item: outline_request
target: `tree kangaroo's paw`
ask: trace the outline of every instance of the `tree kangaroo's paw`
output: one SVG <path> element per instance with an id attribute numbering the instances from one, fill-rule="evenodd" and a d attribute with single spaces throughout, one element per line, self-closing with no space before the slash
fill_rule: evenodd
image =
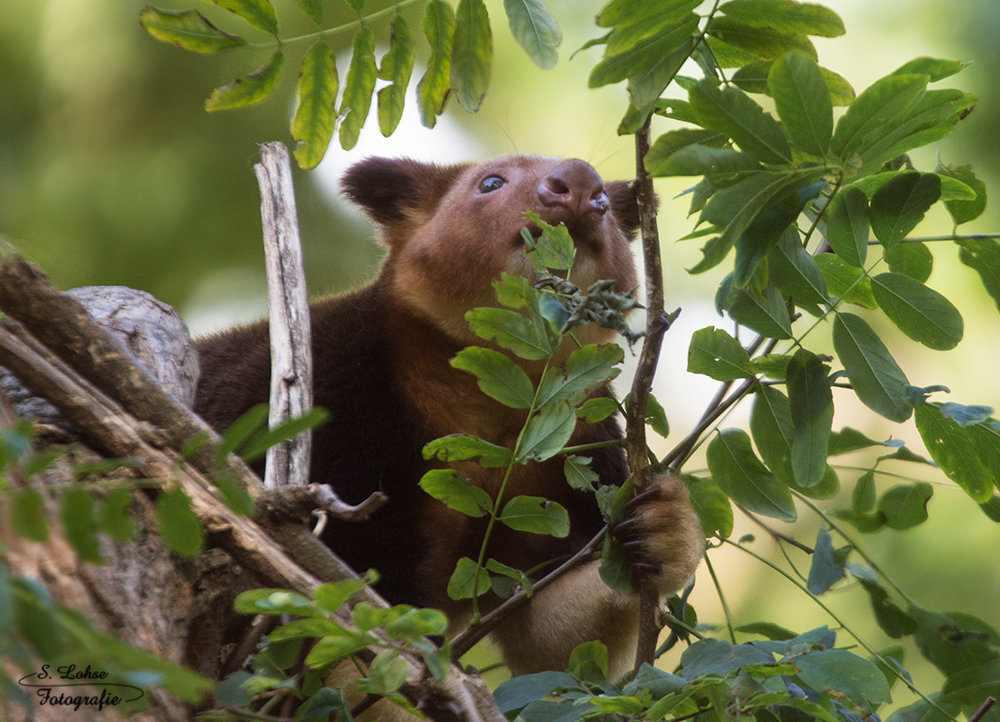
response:
<path id="1" fill-rule="evenodd" d="M 638 576 L 655 584 L 661 595 L 669 595 L 681 589 L 692 577 L 703 555 L 704 549 L 704 537 L 700 522 L 690 503 L 687 490 L 682 481 L 672 475 L 664 474 L 654 478 L 649 488 L 638 495 L 627 504 L 626 509 L 630 517 L 612 529 L 613 534 L 621 543 L 622 547 L 633 559 L 633 569 Z"/>

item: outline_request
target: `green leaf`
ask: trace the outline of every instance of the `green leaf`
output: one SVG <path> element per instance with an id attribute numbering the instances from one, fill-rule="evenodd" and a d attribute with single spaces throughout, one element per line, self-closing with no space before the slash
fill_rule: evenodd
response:
<path id="1" fill-rule="evenodd" d="M 731 317 L 741 325 L 751 329 L 766 337 L 783 339 L 792 338 L 790 319 L 785 301 L 775 286 L 769 283 L 765 288 L 763 299 L 754 292 L 733 286 L 731 278 L 727 278 L 720 286 L 716 299 L 717 308 L 726 310 Z"/>
<path id="2" fill-rule="evenodd" d="M 724 135 L 716 131 L 688 128 L 684 128 L 666 132 L 658 136 L 644 158 L 644 165 L 649 173 L 657 177 L 672 174 L 665 171 L 668 161 L 672 155 L 683 149 L 693 146 L 701 148 L 708 148 L 721 149 L 727 139 Z M 712 172 L 712 163 L 706 164 L 700 162 L 698 166 L 707 168 L 706 173 L 691 173 L 691 175 L 704 175 L 708 172 Z M 760 166 L 748 158 L 753 164 L 756 169 Z M 695 151 L 696 155 L 702 151 Z"/>
<path id="3" fill-rule="evenodd" d="M 915 639 L 922 654 L 949 678 L 966 669 L 979 667 L 997 660 L 1000 643 L 996 630 L 979 618 L 959 613 L 942 614 L 911 606 L 908 610 L 918 623 Z"/>
<path id="4" fill-rule="evenodd" d="M 599 387 L 617 377 L 621 370 L 618 366 L 623 360 L 624 355 L 621 347 L 615 344 L 590 344 L 574 351 L 561 363 L 548 369 L 543 377 L 538 391 L 537 406 L 542 407 L 553 402 L 566 399 L 573 403 L 574 399 Z"/>
<path id="5" fill-rule="evenodd" d="M 278 26 L 274 8 L 269 0 L 210 0 L 216 5 L 232 12 L 250 24 L 273 35 L 278 35 Z"/>
<path id="6" fill-rule="evenodd" d="M 383 136 L 388 137 L 394 132 L 402 116 L 405 100 L 405 95 L 413 69 L 415 53 L 413 40 L 404 16 L 398 12 L 393 18 L 390 33 L 390 49 L 383 55 L 378 73 L 379 79 L 391 81 L 390 85 L 379 90 L 377 94 L 378 115 L 380 130 Z"/>
<path id="7" fill-rule="evenodd" d="M 335 105 L 339 86 L 339 79 L 332 49 L 321 40 L 315 43 L 305 55 L 299 74 L 296 90 L 296 107 L 291 125 L 292 138 L 299 144 L 294 151 L 299 166 L 304 169 L 316 167 L 325 154 L 333 135 L 337 117 Z"/>
<path id="8" fill-rule="evenodd" d="M 750 377 L 752 375 L 744 369 L 749 362 L 749 356 L 740 343 L 725 331 L 710 326 L 694 332 L 689 346 L 687 372 L 703 374 L 720 381 L 727 381 Z"/>
<path id="9" fill-rule="evenodd" d="M 910 338 L 936 350 L 948 350 L 957 346 L 964 334 L 963 318 L 957 308 L 941 294 L 909 276 L 893 273 L 884 273 L 872 278 L 872 290 L 878 304 L 894 324 Z"/>
<path id="10" fill-rule="evenodd" d="M 862 318 L 848 313 L 839 313 L 834 320 L 833 341 L 836 352 L 859 399 L 872 410 L 889 419 L 900 423 L 908 419 L 912 411 L 912 407 L 905 394 L 905 388 L 908 384 L 908 380 L 883 343 Z"/>
<path id="11" fill-rule="evenodd" d="M 288 419 L 272 429 L 265 429 L 247 442 L 240 452 L 241 457 L 248 462 L 264 457 L 269 448 L 293 438 L 304 431 L 318 427 L 329 419 L 329 413 L 323 408 L 313 408 L 299 416 Z"/>
<path id="12" fill-rule="evenodd" d="M 609 658 L 607 647 L 601 641 L 595 640 L 594 641 L 581 643 L 574 648 L 570 656 L 567 669 L 579 679 L 585 679 L 597 683 L 603 682 L 607 679 Z M 632 715 L 642 711 L 642 709 L 632 711 Z"/>
<path id="13" fill-rule="evenodd" d="M 1000 488 L 1000 429 L 995 422 L 991 421 L 987 423 L 973 425 L 970 429 L 970 436 L 977 453 L 986 469 L 990 473 L 995 487 Z"/>
<path id="14" fill-rule="evenodd" d="M 529 420 L 523 433 L 516 461 L 522 463 L 528 460 L 543 461 L 557 454 L 567 443 L 575 428 L 576 422 L 576 415 L 572 407 L 565 401 L 559 401 L 546 406 Z"/>
<path id="15" fill-rule="evenodd" d="M 870 280 L 862 269 L 846 264 L 839 256 L 831 254 L 820 254 L 815 260 L 825 279 L 829 293 L 847 303 L 856 304 L 869 309 L 875 309 L 879 307 L 872 293 Z"/>
<path id="16" fill-rule="evenodd" d="M 793 357 L 789 365 L 787 383 L 792 425 L 791 460 L 794 479 L 797 484 L 806 488 L 816 485 L 822 480 L 826 470 L 827 451 L 834 410 L 831 388 L 828 376 L 830 370 L 818 357 L 801 348 Z"/>
<path id="17" fill-rule="evenodd" d="M 995 659 L 982 665 L 968 668 L 949 676 L 946 680 L 941 693 L 940 701 L 945 704 L 961 704 L 971 711 L 977 708 L 988 698 L 996 699 L 1000 694 L 1000 661 Z"/>
<path id="18" fill-rule="evenodd" d="M 494 341 L 502 347 L 512 351 L 520 357 L 530 360 L 541 360 L 550 356 L 556 351 L 556 343 L 544 320 L 540 323 L 526 317 L 514 310 L 485 307 L 473 309 L 466 313 L 466 318 L 473 333 L 485 339 Z"/>
<path id="19" fill-rule="evenodd" d="M 217 28 L 200 13 L 194 10 L 177 11 L 152 7 L 147 5 L 139 14 L 140 23 L 153 37 L 161 41 L 174 44 L 186 50 L 201 53 L 213 53 L 226 48 L 245 45 L 247 41 L 241 37 L 223 32 Z"/>
<path id="20" fill-rule="evenodd" d="M 450 68 L 450 82 L 460 104 L 469 112 L 475 112 L 479 107 L 485 94 L 490 78 L 492 59 L 492 40 L 487 10 L 483 0 L 459 0 L 456 16 L 456 21 Z"/>
<path id="21" fill-rule="evenodd" d="M 102 563 L 97 535 L 97 525 L 95 517 L 93 500 L 87 492 L 79 488 L 70 488 L 63 493 L 60 498 L 60 517 L 67 539 L 79 557 L 83 560 L 98 563 Z"/>
<path id="22" fill-rule="evenodd" d="M 943 416 L 938 405 L 923 403 L 916 408 L 915 419 L 917 429 L 931 457 L 951 480 L 958 484 L 976 503 L 985 503 L 991 498 L 994 486 L 991 473 L 985 468 L 973 442 L 970 430 L 954 421 Z"/>
<path id="23" fill-rule="evenodd" d="M 727 538 L 733 533 L 734 517 L 733 510 L 729 499 L 716 482 L 711 479 L 701 479 L 683 474 L 682 479 L 687 487 L 691 504 L 700 519 L 703 532 L 706 537 L 718 536 L 722 538 Z"/>
<path id="24" fill-rule="evenodd" d="M 364 578 L 357 580 L 352 579 L 333 583 L 323 583 L 314 590 L 313 595 L 316 604 L 323 612 L 334 613 L 356 593 L 373 581 L 367 574 Z"/>
<path id="25" fill-rule="evenodd" d="M 884 252 L 883 258 L 888 265 L 891 272 L 906 275 L 921 283 L 925 282 L 930 276 L 933 269 L 933 256 L 925 243 L 921 242 L 908 242 L 899 244 Z"/>
<path id="26" fill-rule="evenodd" d="M 362 10 L 365 4 L 365 0 L 343 0 L 357 13 L 361 13 Z"/>
<path id="27" fill-rule="evenodd" d="M 707 26 L 706 32 L 711 36 L 709 41 L 717 39 L 725 48 L 716 42 L 710 42 L 711 48 L 718 58 L 721 65 L 737 67 L 759 59 L 775 60 L 790 52 L 801 52 L 814 59 L 818 57 L 815 47 L 805 34 L 744 21 L 730 16 L 716 15 Z"/>
<path id="28" fill-rule="evenodd" d="M 852 511 L 856 514 L 866 514 L 874 511 L 876 500 L 876 488 L 875 484 L 874 471 L 870 470 L 861 476 L 858 480 L 852 493 Z"/>
<path id="29" fill-rule="evenodd" d="M 558 270 L 570 270 L 574 263 L 576 250 L 571 236 L 565 225 L 553 226 L 545 222 L 537 213 L 530 211 L 525 211 L 525 217 L 539 226 L 542 232 L 537 241 L 533 238 L 527 228 L 522 228 L 521 235 L 531 252 L 527 255 L 537 254 L 537 258 L 543 269 Z"/>
<path id="30" fill-rule="evenodd" d="M 718 131 L 733 139 L 741 149 L 763 163 L 791 164 L 791 152 L 786 137 L 777 122 L 743 91 L 733 86 L 721 90 L 709 79 L 689 87 L 689 101 L 701 124 L 706 128 Z"/>
<path id="31" fill-rule="evenodd" d="M 962 263 L 977 271 L 986 290 L 1000 309 L 1000 243 L 992 239 L 971 239 L 958 241 L 960 247 L 959 258 Z"/>
<path id="32" fill-rule="evenodd" d="M 820 595 L 826 592 L 835 583 L 845 577 L 842 555 L 838 554 L 833 547 L 831 535 L 825 526 L 821 526 L 818 533 L 808 574 L 807 587 L 809 592 L 816 595 Z"/>
<path id="33" fill-rule="evenodd" d="M 444 0 L 430 0 L 425 9 L 422 23 L 422 27 L 431 49 L 431 55 L 427 62 L 427 68 L 417 87 L 417 100 L 422 124 L 429 129 L 435 126 L 437 116 L 443 112 L 445 101 L 450 90 L 449 80 L 452 48 L 456 25 L 454 14 L 450 5 Z"/>
<path id="34" fill-rule="evenodd" d="M 511 33 L 536 65 L 544 69 L 552 68 L 556 64 L 558 57 L 556 49 L 562 41 L 562 34 L 555 20 L 541 0 L 503 0 Z"/>
<path id="35" fill-rule="evenodd" d="M 854 267 L 863 268 L 866 260 L 869 236 L 869 205 L 867 195 L 855 185 L 847 185 L 836 195 L 831 204 L 827 224 L 827 240 L 840 259 Z"/>
<path id="36" fill-rule="evenodd" d="M 156 498 L 155 505 L 157 520 L 157 528 L 164 542 L 170 550 L 184 556 L 194 556 L 204 549 L 204 534 L 200 521 L 193 511 L 188 497 L 179 487 L 161 492 Z"/>
<path id="37" fill-rule="evenodd" d="M 751 448 L 749 435 L 738 429 L 725 429 L 709 442 L 707 453 L 708 465 L 714 481 L 734 501 L 754 512 L 786 521 L 793 521 L 797 516 L 789 489 L 774 477 L 758 459 Z"/>
<path id="38" fill-rule="evenodd" d="M 799 677 L 808 685 L 819 692 L 831 692 L 844 696 L 858 704 L 868 705 L 891 701 L 891 695 L 885 678 L 874 663 L 845 650 L 833 650 L 815 651 L 796 657 L 793 661 L 799 668 Z"/>
<path id="39" fill-rule="evenodd" d="M 613 32 L 609 39 L 609 44 L 604 57 L 591 71 L 587 87 L 594 88 L 637 76 L 656 67 L 659 63 L 668 58 L 689 42 L 693 33 L 697 32 L 699 17 L 689 11 L 690 1 L 678 13 L 665 15 L 652 22 L 653 30 L 649 30 L 650 24 L 645 25 L 649 33 L 631 43 L 632 38 L 621 38 L 621 31 Z"/>
<path id="40" fill-rule="evenodd" d="M 613 399 L 606 397 L 596 397 L 586 400 L 576 411 L 578 418 L 586 423 L 597 423 L 604 420 L 618 412 L 618 406 Z"/>
<path id="41" fill-rule="evenodd" d="M 249 75 L 236 79 L 230 84 L 214 89 L 205 102 L 205 111 L 212 112 L 234 109 L 251 105 L 260 102 L 270 95 L 277 85 L 281 76 L 284 60 L 283 54 L 279 49 L 272 57 L 268 63 Z"/>
<path id="42" fill-rule="evenodd" d="M 878 501 L 877 510 L 884 516 L 887 526 L 896 530 L 905 530 L 921 524 L 928 519 L 926 506 L 933 494 L 933 488 L 930 484 L 923 482 L 894 486 L 882 494 Z"/>
<path id="43" fill-rule="evenodd" d="M 887 134 L 899 118 L 903 117 L 924 93 L 927 83 L 927 75 L 891 75 L 878 80 L 865 90 L 852 102 L 843 116 L 837 121 L 829 149 L 832 154 L 847 162 L 853 154 L 861 155 L 873 138 Z"/>
<path id="44" fill-rule="evenodd" d="M 23 489 L 14 492 L 10 510 L 9 523 L 16 534 L 31 541 L 44 542 L 48 539 L 48 527 L 43 498 L 38 492 L 31 489 Z"/>
<path id="45" fill-rule="evenodd" d="M 728 176 L 735 173 L 751 171 L 759 171 L 763 169 L 759 162 L 747 154 L 727 148 L 715 148 L 697 144 L 692 144 L 676 149 L 658 148 L 655 143 L 646 157 L 647 168 L 653 177 L 688 176 Z M 661 154 L 669 150 L 671 154 L 667 157 Z M 669 135 L 664 133 L 657 141 Z M 707 131 L 714 135 L 720 135 L 712 131 Z"/>
<path id="46" fill-rule="evenodd" d="M 600 481 L 599 475 L 591 469 L 592 458 L 588 457 L 583 457 L 575 455 L 570 455 L 566 457 L 564 465 L 564 474 L 570 487 L 579 490 L 591 490 L 594 484 Z"/>
<path id="47" fill-rule="evenodd" d="M 887 443 L 874 441 L 866 436 L 862 433 L 850 427 L 844 427 L 838 432 L 832 432 L 829 442 L 828 455 L 832 456 L 851 452 L 875 446 L 885 446 Z"/>
<path id="48" fill-rule="evenodd" d="M 475 561 L 467 557 L 463 557 L 458 560 L 455 570 L 448 583 L 447 592 L 450 598 L 456 600 L 467 599 L 487 593 L 491 587 L 488 575 L 484 570 L 480 570 L 477 581 L 476 574 L 477 565 Z"/>
<path id="49" fill-rule="evenodd" d="M 768 279 L 784 294 L 795 300 L 799 305 L 825 305 L 830 303 L 825 279 L 813 256 L 801 245 L 798 232 L 795 228 L 788 228 L 775 246 L 767 255 Z"/>
<path id="50" fill-rule="evenodd" d="M 354 37 L 352 57 L 344 87 L 340 111 L 342 118 L 339 133 L 340 144 L 344 150 L 349 150 L 356 145 L 359 135 L 368 115 L 377 78 L 377 71 L 374 53 L 374 35 L 370 27 L 364 26 L 358 30 Z"/>
<path id="51" fill-rule="evenodd" d="M 472 373 L 476 377 L 479 388 L 488 396 L 511 408 L 526 409 L 531 407 L 535 396 L 532 384 L 526 373 L 505 354 L 479 346 L 471 346 L 461 350 L 450 362 L 452 367 Z"/>
<path id="52" fill-rule="evenodd" d="M 471 485 L 463 475 L 452 469 L 434 469 L 424 474 L 419 483 L 420 487 L 432 497 L 444 503 L 447 507 L 458 511 L 471 517 L 480 517 L 492 510 L 493 504 L 488 494 L 481 488 Z"/>
<path id="53" fill-rule="evenodd" d="M 872 199 L 870 211 L 871 226 L 876 237 L 887 248 L 891 248 L 908 235 L 923 218 L 925 213 L 940 198 L 941 184 L 940 177 L 935 174 L 912 171 L 901 173 L 876 191 Z"/>
<path id="54" fill-rule="evenodd" d="M 372 662 L 369 668 L 368 693 L 384 696 L 388 695 L 396 691 L 406 682 L 409 669 L 407 662 L 399 656 L 399 650 L 389 649 L 379 653 Z"/>
<path id="55" fill-rule="evenodd" d="M 323 0 L 297 0 L 299 8 L 305 15 L 318 25 L 322 25 L 324 18 Z"/>
<path id="56" fill-rule="evenodd" d="M 498 446 L 469 435 L 456 434 L 439 438 L 428 443 L 423 450 L 423 457 L 429 460 L 435 458 L 446 462 L 474 461 L 485 468 L 504 468 L 511 462 L 512 452 L 505 447 Z"/>
<path id="57" fill-rule="evenodd" d="M 768 76 L 768 84 L 778 115 L 794 145 L 804 153 L 823 158 L 829 146 L 833 131 L 833 114 L 831 98 L 822 73 L 817 63 L 811 57 L 799 52 L 792 52 L 775 61 Z"/>
<path id="58" fill-rule="evenodd" d="M 821 5 L 809 3 L 801 3 L 794 0 L 754 0 L 750 2 L 724 3 L 719 10 L 728 16 L 755 26 L 773 28 L 780 31 L 825 37 L 836 37 L 845 34 L 843 22 L 833 10 Z"/>
<path id="59" fill-rule="evenodd" d="M 504 524 L 511 529 L 563 538 L 569 536 L 570 522 L 568 514 L 565 508 L 559 504 L 543 497 L 527 496 L 516 496 L 505 505 L 499 519 Z"/>
<path id="60" fill-rule="evenodd" d="M 936 82 L 960 72 L 968 63 L 955 60 L 946 60 L 927 57 L 922 57 L 909 61 L 894 71 L 892 75 L 919 74 L 930 76 L 930 82 Z"/>
<path id="61" fill-rule="evenodd" d="M 792 452 L 793 424 L 790 404 L 788 398 L 779 390 L 770 386 L 761 386 L 757 389 L 751 410 L 749 426 L 754 441 L 761 456 L 768 468 L 782 483 L 791 484 L 795 479 L 792 467 Z"/>
<path id="62" fill-rule="evenodd" d="M 970 165 L 962 165 L 954 168 L 944 167 L 938 167 L 938 172 L 962 182 L 973 190 L 976 195 L 975 199 L 969 200 L 946 200 L 945 205 L 956 226 L 972 221 L 979 217 L 985 211 L 987 200 L 986 184 L 975 176 Z"/>
<path id="63" fill-rule="evenodd" d="M 96 520 L 98 528 L 115 541 L 124 542 L 131 538 L 137 529 L 137 525 L 128 514 L 128 508 L 131 502 L 132 494 L 131 490 L 126 487 L 118 487 L 108 491 L 99 507 Z"/>

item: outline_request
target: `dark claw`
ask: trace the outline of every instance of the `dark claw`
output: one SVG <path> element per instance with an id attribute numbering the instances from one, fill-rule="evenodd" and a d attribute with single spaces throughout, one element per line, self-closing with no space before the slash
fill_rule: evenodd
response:
<path id="1" fill-rule="evenodd" d="M 633 512 L 642 505 L 659 499 L 662 493 L 662 489 L 657 486 L 648 489 L 633 497 L 625 506 L 626 512 Z"/>
<path id="2" fill-rule="evenodd" d="M 617 525 L 612 529 L 612 533 L 615 538 L 622 539 L 620 538 L 631 536 L 636 534 L 639 521 L 638 519 L 633 517 L 625 520 Z"/>
<path id="3" fill-rule="evenodd" d="M 639 557 L 644 549 L 644 543 L 638 540 L 625 542 L 620 545 L 622 550 L 633 557 Z"/>

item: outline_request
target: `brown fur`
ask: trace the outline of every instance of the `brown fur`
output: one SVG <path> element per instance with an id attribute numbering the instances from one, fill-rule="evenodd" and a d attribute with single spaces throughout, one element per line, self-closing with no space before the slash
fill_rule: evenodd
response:
<path id="1" fill-rule="evenodd" d="M 480 164 L 437 166 L 405 160 L 370 159 L 350 168 L 344 180 L 345 193 L 378 223 L 389 253 L 376 281 L 359 291 L 312 305 L 316 405 L 330 409 L 333 421 L 314 436 L 312 482 L 332 484 L 346 501 L 356 504 L 374 490 L 386 491 L 391 501 L 365 524 L 330 523 L 323 540 L 357 569 L 376 567 L 384 575 L 378 589 L 392 601 L 442 608 L 458 620 L 468 613 L 468 604 L 450 601 L 444 589 L 459 557 L 477 557 L 487 522 L 449 510 L 416 487 L 422 473 L 435 466 L 421 457 L 421 446 L 444 434 L 464 433 L 512 447 L 527 412 L 508 408 L 483 395 L 472 376 L 447 363 L 464 345 L 488 343 L 472 335 L 463 316 L 472 307 L 497 304 L 491 283 L 503 273 L 531 275 L 520 233 L 525 210 L 535 210 L 548 224 L 566 223 L 579 249 L 572 280 L 582 287 L 602 278 L 616 279 L 618 291 L 632 288 L 637 280 L 628 241 L 638 222 L 634 197 L 624 182 L 602 185 L 595 171 L 581 161 L 510 155 Z M 591 562 L 542 592 L 495 635 L 514 673 L 563 667 L 575 643 L 599 637 L 608 644 L 619 667 L 635 635 L 636 602 L 606 589 Z M 212 423 L 224 427 L 253 404 L 267 401 L 269 357 L 266 321 L 202 340 L 199 344 L 203 370 L 195 408 Z M 571 534 L 563 540 L 495 527 L 488 554 L 499 561 L 526 570 L 574 552 L 603 524 L 592 496 L 567 486 L 559 458 L 516 467 L 505 495 L 540 495 L 562 504 L 570 512 Z M 703 551 L 700 528 L 682 483 L 667 476 L 654 482 L 662 492 L 636 509 L 635 534 L 641 542 L 640 561 L 660 569 L 651 577 L 664 595 L 680 588 L 693 573 Z M 606 484 L 621 484 L 628 474 L 620 448 L 593 451 L 592 466 Z M 616 421 L 577 425 L 571 445 L 621 438 Z M 502 470 L 455 465 L 471 482 L 495 496 L 502 478 Z M 583 342 L 612 340 L 610 331 L 587 327 Z M 506 183 L 485 193 L 482 182 L 495 175 Z M 517 360 L 536 381 L 541 365 Z"/>

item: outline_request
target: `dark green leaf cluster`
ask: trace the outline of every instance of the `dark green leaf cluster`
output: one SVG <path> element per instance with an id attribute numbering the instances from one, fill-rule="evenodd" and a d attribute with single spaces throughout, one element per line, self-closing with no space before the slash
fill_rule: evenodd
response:
<path id="1" fill-rule="evenodd" d="M 301 168 L 314 168 L 322 159 L 339 126 L 339 142 L 344 149 L 354 148 L 375 97 L 380 131 L 388 138 L 400 122 L 415 61 L 415 42 L 399 5 L 392 10 L 388 49 L 377 63 L 375 56 L 375 33 L 370 25 L 387 13 L 382 11 L 363 16 L 364 0 L 345 0 L 361 21 L 353 37 L 353 51 L 342 89 L 333 51 L 325 39 L 350 26 L 328 27 L 308 36 L 283 39 L 271 0 L 210 0 L 258 30 L 273 36 L 274 53 L 263 67 L 213 91 L 204 105 L 209 113 L 248 106 L 264 100 L 277 88 L 284 70 L 284 45 L 311 39 L 314 43 L 303 58 L 298 75 L 295 110 L 291 123 L 291 136 L 296 142 L 295 156 Z M 492 37 L 488 12 L 484 0 L 459 0 L 456 10 L 445 0 L 428 0 L 421 25 L 430 49 L 426 70 L 417 85 L 417 100 L 422 124 L 432 129 L 451 92 L 469 113 L 478 110 L 488 86 L 492 67 Z M 222 31 L 195 9 L 176 11 L 147 6 L 140 12 L 140 22 L 154 38 L 193 52 L 208 53 L 250 45 L 244 37 Z M 512 35 L 539 67 L 549 68 L 556 64 L 562 33 L 542 0 L 505 0 L 504 7 Z M 299 10 L 319 26 L 324 26 L 324 8 L 321 0 L 299 0 Z M 390 83 L 376 92 L 377 79 Z"/>
<path id="2" fill-rule="evenodd" d="M 405 651 L 419 655 L 436 678 L 443 679 L 450 664 L 449 645 L 437 646 L 426 637 L 444 635 L 449 622 L 441 611 L 400 605 L 389 608 L 377 608 L 362 600 L 353 605 L 350 626 L 337 621 L 336 612 L 361 590 L 377 581 L 377 574 L 371 570 L 364 578 L 320 585 L 309 598 L 287 590 L 259 589 L 242 593 L 235 601 L 236 612 L 291 618 L 269 634 L 267 648 L 255 656 L 252 673 L 239 671 L 227 678 L 216 692 L 217 701 L 236 707 L 249 707 L 258 695 L 266 697 L 291 695 L 300 701 L 296 719 L 326 719 L 329 713 L 350 715 L 349 696 L 359 692 L 384 697 L 409 712 L 416 711 L 399 691 L 410 675 L 409 665 L 400 655 Z M 349 688 L 333 689 L 323 686 L 332 670 L 349 657 L 366 648 L 377 652 L 365 676 L 351 683 Z M 303 656 L 306 671 L 299 676 L 294 672 Z"/>

